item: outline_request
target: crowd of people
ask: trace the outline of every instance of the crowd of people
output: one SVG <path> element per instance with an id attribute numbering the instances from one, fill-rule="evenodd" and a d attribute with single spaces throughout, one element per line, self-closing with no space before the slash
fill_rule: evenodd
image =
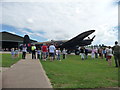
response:
<path id="1" fill-rule="evenodd" d="M 112 56 L 114 56 L 115 62 L 116 67 L 119 67 L 120 65 L 120 45 L 119 47 L 117 40 L 115 43 L 115 46 L 111 47 L 111 46 L 102 47 L 96 48 L 93 47 L 91 51 L 91 58 L 94 59 L 100 57 L 102 59 L 104 59 L 105 57 L 106 61 L 108 61 L 108 63 L 111 67 L 112 59 L 111 61 Z M 87 59 L 89 50 L 87 48 L 83 47 L 80 48 L 81 55 L 81 59 L 83 60 Z"/>
<path id="2" fill-rule="evenodd" d="M 110 66 L 111 66 L 112 62 L 111 58 L 113 57 L 111 56 L 114 56 L 115 62 L 116 67 L 119 67 L 120 65 L 120 45 L 119 47 L 117 40 L 115 43 L 115 46 L 111 47 L 112 46 L 95 48 L 95 47 L 91 49 L 91 53 L 88 51 L 90 50 L 84 47 L 81 47 L 80 50 L 81 59 L 83 60 L 87 59 L 89 54 L 90 54 L 92 59 L 94 60 L 95 58 L 99 58 L 104 59 L 104 57 Z M 31 50 L 30 50 L 32 54 L 32 57 L 30 58 L 35 59 L 40 59 L 44 61 L 46 61 L 49 57 L 50 61 L 54 61 L 55 59 L 61 61 L 61 56 L 63 60 L 64 59 L 66 58 L 66 52 L 65 47 L 61 52 L 61 49 L 60 48 L 56 48 L 52 42 L 50 46 L 49 44 L 49 46 L 44 43 L 41 47 L 40 47 L 35 48 L 37 47 L 33 44 L 31 47 Z M 11 51 L 12 58 L 20 56 L 19 55 L 19 49 L 17 48 L 13 49 L 15 48 L 12 48 Z M 26 54 L 28 50 L 27 51 L 27 46 L 25 45 L 23 45 L 22 50 L 22 59 L 25 59 L 26 58 Z"/>
<path id="3" fill-rule="evenodd" d="M 12 48 L 11 50 L 11 54 L 12 58 L 17 58 L 19 55 L 19 49 L 17 48 Z"/>
<path id="4" fill-rule="evenodd" d="M 61 61 L 61 56 L 62 54 L 64 60 L 66 57 L 66 50 L 65 49 L 61 50 L 63 51 L 61 52 L 60 48 L 56 48 L 52 42 L 50 46 L 48 46 L 44 43 L 42 46 L 37 48 L 34 44 L 31 46 L 32 59 L 40 59 L 44 61 L 46 61 L 49 57 L 50 59 L 50 61 L 54 61 L 56 59 L 60 61 Z M 25 59 L 26 57 L 27 49 L 26 45 L 23 45 L 22 50 L 22 59 Z"/>

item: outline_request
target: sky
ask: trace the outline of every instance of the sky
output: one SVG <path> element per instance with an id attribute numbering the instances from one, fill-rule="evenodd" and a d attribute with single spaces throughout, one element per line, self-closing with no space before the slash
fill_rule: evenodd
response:
<path id="1" fill-rule="evenodd" d="M 22 36 L 27 35 L 25 34 L 29 35 L 30 39 L 36 40 L 40 42 L 52 40 L 67 40 L 71 39 L 81 33 L 90 30 L 96 30 L 96 32 L 89 36 L 92 38 L 92 36 L 97 35 L 92 43 L 92 45 L 101 44 L 110 45 L 114 45 L 114 41 L 118 40 L 118 1 L 120 0 L 65 0 L 56 0 L 58 1 L 52 0 L 1 0 L 0 5 L 0 9 L 2 12 L 2 14 L 0 14 L 0 23 L 1 31 L 6 31 Z"/>

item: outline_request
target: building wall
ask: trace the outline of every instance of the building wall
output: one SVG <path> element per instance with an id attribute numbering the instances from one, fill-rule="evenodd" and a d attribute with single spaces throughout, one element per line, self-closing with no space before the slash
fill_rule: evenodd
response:
<path id="1" fill-rule="evenodd" d="M 6 41 L 2 41 L 2 49 L 6 49 L 10 50 L 12 48 L 18 48 L 19 46 L 22 42 L 21 43 L 19 42 L 20 43 L 16 42 L 12 42 Z"/>

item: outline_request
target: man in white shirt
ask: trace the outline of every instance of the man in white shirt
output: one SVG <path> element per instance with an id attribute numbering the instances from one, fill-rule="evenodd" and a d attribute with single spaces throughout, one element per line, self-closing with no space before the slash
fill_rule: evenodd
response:
<path id="1" fill-rule="evenodd" d="M 50 61 L 54 61 L 53 60 L 55 56 L 55 51 L 56 49 L 54 45 L 53 46 L 53 42 L 49 47 L 49 49 Z"/>

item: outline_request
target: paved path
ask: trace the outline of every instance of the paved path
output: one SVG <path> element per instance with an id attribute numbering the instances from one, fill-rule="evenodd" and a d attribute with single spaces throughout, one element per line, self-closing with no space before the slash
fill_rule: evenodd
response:
<path id="1" fill-rule="evenodd" d="M 27 59 L 23 60 L 21 60 L 17 63 L 15 64 L 10 68 L 5 71 L 3 71 L 2 76 L 2 87 L 5 88 L 52 88 L 51 84 L 50 84 L 49 80 L 46 75 L 39 60 L 31 59 L 31 55 L 29 53 L 27 56 Z"/>

